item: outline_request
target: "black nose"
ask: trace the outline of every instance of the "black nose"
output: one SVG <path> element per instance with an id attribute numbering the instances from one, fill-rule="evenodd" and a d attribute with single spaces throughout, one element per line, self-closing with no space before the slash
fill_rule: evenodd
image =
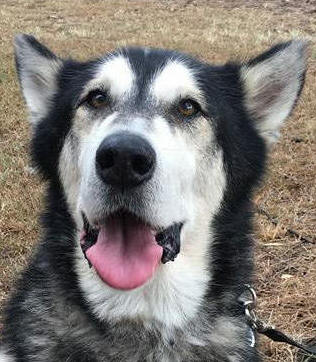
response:
<path id="1" fill-rule="evenodd" d="M 109 136 L 104 139 L 98 149 L 96 155 L 96 169 L 98 174 L 105 183 L 121 190 L 137 186 L 147 181 L 152 177 L 156 164 L 156 155 L 154 150 L 152 147 L 146 140 L 139 136 L 128 132 L 121 132 Z"/>

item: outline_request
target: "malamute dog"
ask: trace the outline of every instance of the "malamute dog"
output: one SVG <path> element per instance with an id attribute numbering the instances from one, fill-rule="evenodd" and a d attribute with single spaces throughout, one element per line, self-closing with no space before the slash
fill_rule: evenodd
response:
<path id="1" fill-rule="evenodd" d="M 256 349 L 251 344 L 251 331 L 238 298 L 252 280 L 253 260 L 253 241 L 251 237 L 251 196 L 262 175 L 268 148 L 278 138 L 280 127 L 295 105 L 303 86 L 307 44 L 296 40 L 280 44 L 245 64 L 230 63 L 220 66 L 211 65 L 175 51 L 144 48 L 124 48 L 91 61 L 83 62 L 59 58 L 30 35 L 18 35 L 15 41 L 16 63 L 21 87 L 30 115 L 32 130 L 31 154 L 35 166 L 47 181 L 46 207 L 43 217 L 43 236 L 7 307 L 0 356 L 0 362 L 126 362 L 260 361 Z"/>

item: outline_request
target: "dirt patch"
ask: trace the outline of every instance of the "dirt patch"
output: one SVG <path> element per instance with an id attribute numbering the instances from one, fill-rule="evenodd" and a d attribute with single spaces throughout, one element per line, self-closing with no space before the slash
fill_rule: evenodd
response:
<path id="1" fill-rule="evenodd" d="M 288 12 L 297 13 L 298 15 L 307 14 L 312 14 L 316 13 L 316 4 L 314 0 L 303 0 L 298 2 L 297 0 L 277 0 L 269 1 L 261 0 L 257 1 L 247 0 L 233 0 L 211 1 L 205 0 L 203 4 L 208 5 L 219 6 L 226 9 L 230 8 L 248 8 L 261 10 L 270 11 L 277 14 L 284 13 L 290 13 Z M 191 3 L 197 6 L 201 4 L 199 0 L 193 1 L 188 0 L 184 3 L 189 4 Z"/>

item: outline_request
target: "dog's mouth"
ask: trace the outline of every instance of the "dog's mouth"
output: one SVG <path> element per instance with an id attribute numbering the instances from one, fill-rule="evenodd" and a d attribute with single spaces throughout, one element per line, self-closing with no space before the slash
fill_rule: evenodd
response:
<path id="1" fill-rule="evenodd" d="M 153 227 L 136 216 L 128 212 L 121 210 L 109 216 L 101 223 L 96 227 L 90 225 L 85 215 L 83 214 L 84 227 L 80 235 L 80 244 L 89 265 L 94 267 L 100 278 L 107 284 L 115 289 L 128 290 L 139 287 L 148 281 L 154 274 L 160 262 L 165 263 L 175 258 L 180 250 L 180 234 L 183 223 L 176 223 L 165 229 L 163 229 Z"/>

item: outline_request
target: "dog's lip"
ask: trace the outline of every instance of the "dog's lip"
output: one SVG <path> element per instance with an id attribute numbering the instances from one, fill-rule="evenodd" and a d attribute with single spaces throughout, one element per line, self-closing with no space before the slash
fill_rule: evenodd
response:
<path id="1" fill-rule="evenodd" d="M 163 253 L 161 261 L 164 264 L 169 261 L 173 261 L 180 251 L 180 238 L 181 230 L 185 222 L 177 222 L 172 224 L 167 227 L 155 227 L 147 222 L 144 222 L 142 218 L 125 210 L 118 210 L 118 211 L 109 215 L 100 221 L 95 223 L 91 226 L 85 214 L 82 211 L 83 225 L 83 229 L 80 233 L 80 244 L 86 258 L 86 251 L 97 242 L 100 233 L 103 227 L 106 227 L 106 223 L 110 222 L 112 217 L 114 219 L 118 217 L 131 218 L 137 219 L 139 223 L 147 227 L 147 229 L 152 235 L 157 244 L 163 248 Z M 91 265 L 88 259 L 90 267 Z"/>
<path id="2" fill-rule="evenodd" d="M 87 232 L 88 231 L 98 231 L 102 228 L 101 227 L 105 225 L 107 221 L 116 216 L 121 215 L 127 217 L 132 217 L 137 219 L 145 225 L 147 225 L 151 230 L 154 236 L 163 231 L 165 228 L 161 226 L 153 225 L 152 223 L 140 216 L 135 213 L 125 209 L 120 209 L 113 212 L 112 212 L 101 218 L 97 218 L 92 221 L 89 220 L 85 212 L 81 211 L 81 214 L 83 222 L 83 231 Z"/>

